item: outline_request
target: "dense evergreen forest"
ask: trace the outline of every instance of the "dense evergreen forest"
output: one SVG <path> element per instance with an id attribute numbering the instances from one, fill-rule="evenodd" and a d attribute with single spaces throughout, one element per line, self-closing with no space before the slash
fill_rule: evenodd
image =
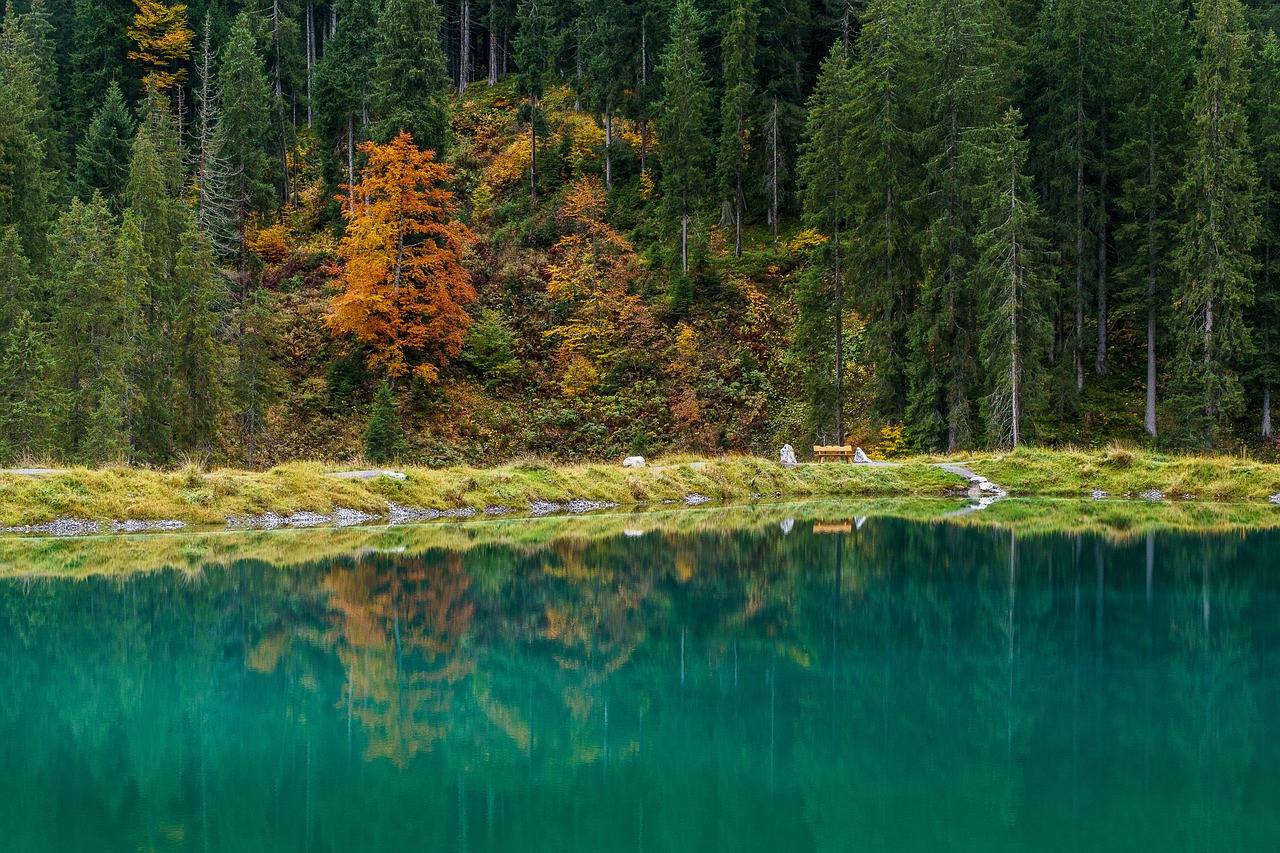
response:
<path id="1" fill-rule="evenodd" d="M 256 466 L 299 456 L 396 455 L 433 464 L 535 453 L 566 459 L 665 450 L 766 450 L 847 436 L 887 453 L 1120 440 L 1273 453 L 1272 386 L 1279 380 L 1280 88 L 1280 5 L 1213 0 L 745 0 L 211 0 L 14 0 L 0 25 L 0 460 L 169 463 L 195 457 Z"/>

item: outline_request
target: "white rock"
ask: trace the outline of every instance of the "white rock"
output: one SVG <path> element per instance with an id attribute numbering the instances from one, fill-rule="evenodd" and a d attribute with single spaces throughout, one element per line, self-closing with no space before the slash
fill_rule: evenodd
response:
<path id="1" fill-rule="evenodd" d="M 870 463 L 871 461 L 862 449 L 861 447 L 856 447 L 853 462 L 856 463 Z"/>
<path id="2" fill-rule="evenodd" d="M 781 530 L 784 535 L 789 535 L 793 530 L 795 523 L 795 519 L 791 518 L 784 518 L 779 525 Z"/>
<path id="3" fill-rule="evenodd" d="M 798 466 L 798 462 L 794 450 L 790 444 L 784 444 L 780 452 L 780 464 L 790 467 Z"/>
<path id="4" fill-rule="evenodd" d="M 642 468 L 646 466 L 646 462 L 643 456 L 628 456 L 622 463 L 624 468 Z"/>

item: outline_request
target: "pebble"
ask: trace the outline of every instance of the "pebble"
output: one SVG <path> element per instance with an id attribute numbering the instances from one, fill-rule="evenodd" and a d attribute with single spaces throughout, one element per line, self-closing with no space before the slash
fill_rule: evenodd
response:
<path id="1" fill-rule="evenodd" d="M 184 522 L 172 519 L 167 519 L 156 521 L 143 521 L 135 520 L 115 521 L 111 522 L 114 533 L 133 533 L 159 531 L 169 531 L 182 529 L 187 526 Z"/>
<path id="2" fill-rule="evenodd" d="M 334 513 L 334 520 L 338 527 L 343 527 L 357 525 L 367 523 L 379 519 L 380 516 L 352 509 L 337 507 Z"/>
<path id="3" fill-rule="evenodd" d="M 484 513 L 489 516 L 498 516 L 507 515 L 516 512 L 515 508 L 499 505 L 497 506 L 489 506 L 485 508 Z"/>
<path id="4" fill-rule="evenodd" d="M 706 503 L 711 501 L 711 498 L 697 493 L 687 494 L 684 500 L 685 504 L 689 506 L 695 506 Z"/>
<path id="5" fill-rule="evenodd" d="M 560 504 L 543 500 L 536 500 L 530 503 L 529 509 L 529 513 L 534 516 L 541 516 L 563 511 L 564 507 Z"/>
<path id="6" fill-rule="evenodd" d="M 311 527 L 329 523 L 333 520 L 331 516 L 313 512 L 305 511 L 301 511 L 289 515 L 285 520 L 288 525 L 298 527 Z"/>
<path id="7" fill-rule="evenodd" d="M 1280 505 L 1280 493 L 1277 493 L 1268 497 L 1269 502 L 1276 505 Z"/>
<path id="8" fill-rule="evenodd" d="M 1093 500 L 1102 500 L 1108 497 L 1108 492 L 1094 487 L 1091 492 L 1091 496 Z"/>
<path id="9" fill-rule="evenodd" d="M 1156 489 L 1149 489 L 1140 493 L 1139 497 L 1144 500 L 1151 501 L 1162 501 L 1166 497 L 1164 493 Z"/>
<path id="10" fill-rule="evenodd" d="M 619 505 L 615 502 L 601 501 L 596 501 L 581 499 L 573 499 L 568 502 L 567 508 L 570 513 L 582 513 L 606 509 L 615 508 Z"/>

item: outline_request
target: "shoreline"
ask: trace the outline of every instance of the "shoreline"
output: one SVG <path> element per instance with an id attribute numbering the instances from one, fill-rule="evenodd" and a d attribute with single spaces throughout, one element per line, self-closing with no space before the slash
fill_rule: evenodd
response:
<path id="1" fill-rule="evenodd" d="M 56 536 L 173 531 L 189 527 L 261 530 L 326 526 L 339 528 L 382 521 L 395 524 L 455 518 L 580 514 L 605 509 L 792 500 L 981 497 L 981 490 L 995 487 L 1001 497 L 1131 500 L 1148 503 L 1280 503 L 1280 465 L 1232 457 L 1175 456 L 1118 448 L 1093 453 L 1024 449 L 1009 453 L 987 453 L 945 458 L 925 457 L 866 465 L 835 463 L 787 467 L 770 460 L 746 457 L 660 459 L 641 469 L 611 464 L 557 466 L 534 460 L 486 468 L 403 468 L 363 471 L 326 463 L 294 463 L 259 472 L 188 468 L 172 471 L 116 467 L 0 471 L 0 533 Z"/>

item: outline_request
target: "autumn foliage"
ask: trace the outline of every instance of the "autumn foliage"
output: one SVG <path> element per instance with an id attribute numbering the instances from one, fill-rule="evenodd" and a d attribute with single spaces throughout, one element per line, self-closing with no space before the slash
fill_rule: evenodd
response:
<path id="1" fill-rule="evenodd" d="M 447 186 L 452 174 L 446 165 L 436 162 L 434 152 L 417 149 L 410 135 L 402 132 L 387 144 L 366 143 L 359 147 L 368 160 L 354 189 L 355 209 L 347 213 L 346 232 L 338 251 L 345 268 L 339 282 L 340 292 L 333 298 L 326 324 L 336 333 L 353 335 L 372 349 L 371 364 L 385 369 L 392 378 L 411 373 L 432 382 L 449 359 L 458 353 L 471 320 L 463 306 L 475 299 L 475 291 L 462 263 L 462 252 L 471 235 L 465 225 L 452 219 L 457 203 Z"/>
<path id="2" fill-rule="evenodd" d="M 563 372 L 562 387 L 569 394 L 581 393 L 593 385 L 601 373 L 611 365 L 634 327 L 648 319 L 642 300 L 627 291 L 629 284 L 639 276 L 642 267 L 629 241 L 612 228 L 605 218 L 606 200 L 603 185 L 594 177 L 583 177 L 570 189 L 560 213 L 567 233 L 555 245 L 549 272 L 548 295 L 567 304 L 570 310 L 567 320 L 547 334 L 556 341 L 558 358 Z"/>
<path id="3" fill-rule="evenodd" d="M 136 46 L 127 53 L 127 58 L 141 63 L 145 69 L 142 78 L 145 89 L 149 91 L 165 91 L 183 83 L 186 78 L 185 61 L 190 58 L 195 35 L 188 25 L 187 4 L 168 5 L 160 0 L 134 0 L 137 11 L 127 34 Z"/>

